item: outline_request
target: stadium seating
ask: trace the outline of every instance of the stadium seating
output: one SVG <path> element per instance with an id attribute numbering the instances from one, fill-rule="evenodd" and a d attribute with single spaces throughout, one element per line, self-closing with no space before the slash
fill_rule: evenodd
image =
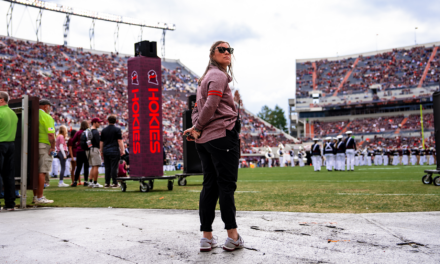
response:
<path id="1" fill-rule="evenodd" d="M 296 64 L 296 71 L 297 75 L 296 88 L 297 107 L 320 107 L 385 101 L 406 98 L 411 99 L 429 97 L 434 90 L 432 86 L 438 83 L 438 75 L 440 71 L 440 55 L 437 51 L 437 47 L 420 46 L 406 49 L 395 49 L 391 51 L 369 56 L 359 55 L 353 58 L 348 58 L 337 60 L 336 58 L 320 60 L 314 62 L 308 61 Z M 318 92 L 322 95 L 318 104 L 310 98 L 312 91 Z M 373 95 L 369 90 L 372 85 L 380 85 L 377 95 Z M 315 83 L 312 82 L 314 73 L 316 77 Z"/>
<path id="2" fill-rule="evenodd" d="M 123 140 L 128 143 L 127 120 L 128 116 L 126 86 L 127 61 L 129 57 L 111 53 L 85 51 L 81 48 L 73 49 L 62 46 L 44 44 L 4 37 L 0 37 L 0 82 L 0 89 L 8 92 L 12 98 L 19 98 L 24 94 L 50 99 L 55 105 L 53 110 L 56 126 L 66 125 L 70 128 L 78 128 L 81 120 L 89 120 L 93 117 L 98 117 L 105 121 L 109 114 L 114 114 L 118 117 L 119 125 L 124 129 Z M 186 107 L 186 98 L 189 93 L 194 93 L 197 86 L 198 76 L 177 60 L 162 60 L 163 106 L 164 146 L 168 160 L 182 160 L 182 114 Z M 269 145 L 277 146 L 279 142 L 293 144 L 292 138 L 288 139 L 280 131 L 242 108 L 242 149 L 249 152 L 252 147 Z"/>
<path id="3" fill-rule="evenodd" d="M 421 129 L 420 114 L 413 114 L 408 116 L 404 124 L 400 126 L 405 118 L 403 115 L 398 115 L 390 117 L 359 118 L 351 120 L 339 121 L 331 121 L 327 122 L 319 121 L 313 121 L 315 136 L 319 137 L 332 136 L 341 134 L 344 129 L 351 130 L 354 134 L 361 135 L 384 133 L 394 133 L 398 128 L 402 132 L 420 131 Z M 432 131 L 434 128 L 433 114 L 423 114 L 424 126 L 424 131 Z M 350 126 L 346 126 L 350 123 Z"/>
<path id="4" fill-rule="evenodd" d="M 419 131 L 421 128 L 421 122 L 420 115 L 409 115 L 408 119 L 401 129 L 404 131 L 406 130 L 409 131 Z M 430 131 L 434 130 L 434 119 L 433 114 L 424 114 L 423 117 L 423 122 L 424 130 L 426 131 Z"/>
<path id="5" fill-rule="evenodd" d="M 365 148 L 366 146 L 370 146 L 375 147 L 373 146 L 388 147 L 395 147 L 399 148 L 403 145 L 407 145 L 410 148 L 415 147 L 419 148 L 422 144 L 421 137 L 404 137 L 398 136 L 386 137 L 379 137 L 375 136 L 371 137 L 365 136 L 360 147 Z M 425 139 L 425 147 L 433 147 L 435 143 L 435 139 L 434 136 L 430 136 Z"/>

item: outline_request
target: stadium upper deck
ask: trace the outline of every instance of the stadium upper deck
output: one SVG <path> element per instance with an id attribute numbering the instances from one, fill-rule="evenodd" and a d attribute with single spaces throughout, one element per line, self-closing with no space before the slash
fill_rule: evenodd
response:
<path id="1" fill-rule="evenodd" d="M 409 103 L 417 103 L 430 101 L 429 97 L 438 87 L 438 76 L 440 72 L 440 53 L 438 49 L 440 42 L 426 44 L 352 55 L 338 57 L 296 60 L 296 112 L 313 111 L 318 111 L 375 104 L 389 104 L 402 102 Z"/>

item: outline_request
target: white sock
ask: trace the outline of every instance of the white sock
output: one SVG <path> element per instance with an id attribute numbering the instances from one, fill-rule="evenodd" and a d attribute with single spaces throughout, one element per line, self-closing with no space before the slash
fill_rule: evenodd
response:
<path id="1" fill-rule="evenodd" d="M 60 180 L 59 183 L 62 184 L 63 184 L 63 180 Z"/>

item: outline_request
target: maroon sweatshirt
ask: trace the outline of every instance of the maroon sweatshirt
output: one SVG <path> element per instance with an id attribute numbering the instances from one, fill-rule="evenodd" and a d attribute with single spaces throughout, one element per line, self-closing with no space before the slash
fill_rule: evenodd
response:
<path id="1" fill-rule="evenodd" d="M 195 141 L 198 143 L 203 143 L 226 136 L 226 129 L 231 130 L 234 128 L 237 117 L 237 111 L 233 99 L 232 91 L 229 87 L 228 83 L 232 81 L 231 77 L 223 72 L 217 67 L 212 64 L 197 90 L 197 97 L 195 106 L 192 113 L 192 124 L 198 129 L 202 131 L 201 137 Z"/>
<path id="2" fill-rule="evenodd" d="M 76 153 L 79 152 L 83 152 L 85 151 L 81 148 L 80 143 L 80 138 L 82 134 L 83 130 L 80 130 L 76 132 L 72 140 L 72 145 L 73 145 L 72 149 L 75 148 L 76 148 Z"/>

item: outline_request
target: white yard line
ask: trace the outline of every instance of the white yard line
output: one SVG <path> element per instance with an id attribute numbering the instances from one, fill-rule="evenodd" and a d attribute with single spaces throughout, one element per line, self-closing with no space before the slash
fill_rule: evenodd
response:
<path id="1" fill-rule="evenodd" d="M 259 191 L 237 191 L 234 193 L 259 193 Z M 200 190 L 188 190 L 188 192 L 196 192 L 198 193 L 202 191 Z"/>
<path id="2" fill-rule="evenodd" d="M 372 168 L 358 169 L 356 170 L 389 170 L 402 169 L 398 167 L 394 167 L 396 168 Z"/>
<path id="3" fill-rule="evenodd" d="M 435 196 L 439 194 L 378 194 L 360 193 L 338 193 L 338 195 L 354 195 L 371 196 L 371 195 L 378 196 Z"/>
<path id="4" fill-rule="evenodd" d="M 114 190 L 98 189 L 94 190 L 96 189 L 85 189 L 85 191 L 100 192 L 121 192 L 120 188 L 119 190 Z"/>
<path id="5" fill-rule="evenodd" d="M 257 183 L 262 182 L 260 183 L 280 182 L 333 182 L 337 183 L 346 182 L 354 182 L 352 183 L 361 182 L 417 182 L 420 180 L 380 180 L 376 179 L 374 180 L 238 180 L 238 182 L 253 182 Z M 191 180 L 191 182 L 203 182 L 203 180 Z"/>

